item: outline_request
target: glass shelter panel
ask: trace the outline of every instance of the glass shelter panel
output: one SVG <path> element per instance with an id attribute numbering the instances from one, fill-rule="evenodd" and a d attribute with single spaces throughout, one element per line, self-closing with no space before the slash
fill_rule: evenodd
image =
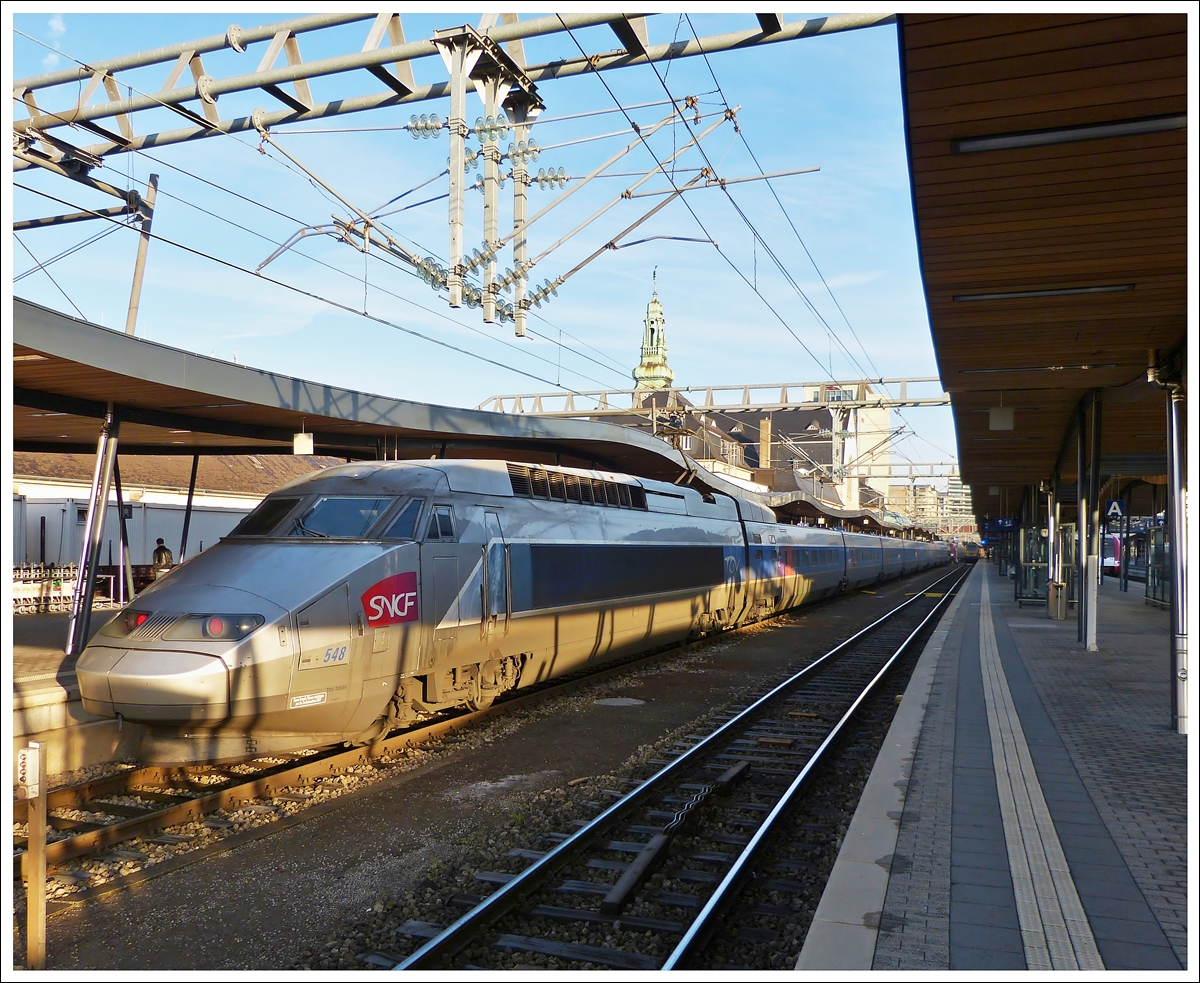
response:
<path id="1" fill-rule="evenodd" d="M 1022 526 L 1018 531 L 1019 559 L 1015 581 L 1015 598 L 1019 604 L 1028 601 L 1045 601 L 1047 594 L 1048 568 L 1048 543 L 1047 530 L 1037 526 Z"/>

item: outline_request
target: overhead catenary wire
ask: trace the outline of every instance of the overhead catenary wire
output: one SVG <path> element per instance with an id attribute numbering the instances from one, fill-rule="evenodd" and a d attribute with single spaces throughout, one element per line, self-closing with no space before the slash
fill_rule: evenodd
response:
<path id="1" fill-rule="evenodd" d="M 469 325 L 464 325 L 440 312 L 395 293 L 377 284 L 371 284 L 374 289 L 435 316 L 440 317 L 459 327 L 465 327 L 508 348 L 550 365 L 557 364 L 524 348 L 496 338 Z M 159 194 L 176 201 L 242 231 L 275 245 L 279 245 L 271 237 L 202 207 L 180 196 L 164 192 L 159 188 Z M 297 250 L 298 254 L 316 264 L 348 278 L 357 279 L 356 275 Z M 568 369 L 573 373 L 588 381 L 599 384 L 603 383 L 574 369 Z M 133 227 L 126 225 L 119 225 L 108 228 L 103 234 L 107 234 L 123 227 Z M 387 264 L 403 272 L 412 273 L 408 268 Z M 36 268 L 27 272 L 35 272 Z M 383 258 L 376 254 L 377 259 Z M 567 348 L 575 354 L 574 350 Z"/>
<path id="2" fill-rule="evenodd" d="M 548 117 L 540 119 L 539 122 L 550 122 L 554 120 L 561 119 L 578 118 L 584 116 L 593 115 L 597 115 L 601 113 L 621 112 L 625 115 L 628 120 L 628 114 L 627 107 L 622 106 L 618 100 L 618 105 L 614 109 L 610 110 L 598 110 L 586 113 L 575 114 L 572 116 L 557 117 L 551 118 Z M 643 105 L 665 105 L 663 104 L 679 105 L 681 101 L 672 96 L 669 90 L 666 86 L 665 80 L 666 79 L 659 75 L 660 82 L 662 83 L 664 90 L 669 97 L 667 100 L 663 100 L 653 103 L 647 103 Z M 776 310 L 763 298 L 762 298 L 772 312 L 784 325 L 789 331 L 803 347 L 807 350 L 811 356 L 812 353 L 804 343 L 795 333 L 792 329 Z M 742 276 L 743 280 L 745 280 L 745 276 L 741 273 L 728 257 L 722 254 L 726 261 L 730 264 L 732 268 Z M 716 79 L 715 74 L 713 76 L 714 81 L 717 85 L 717 91 L 720 95 L 723 101 L 724 100 L 724 96 L 723 92 L 721 92 L 719 84 Z M 224 135 L 232 136 L 236 139 L 238 139 L 238 142 L 245 146 L 249 147 L 249 144 L 242 140 L 237 138 L 234 134 L 229 133 Z M 287 168 L 287 164 L 272 155 L 271 155 L 274 160 L 279 164 Z M 556 343 L 554 338 L 547 338 L 544 336 L 539 336 L 552 343 Z M 700 221 L 693 211 L 693 217 L 696 218 L 698 223 L 702 229 L 704 228 L 703 224 L 698 222 Z M 822 281 L 824 282 L 824 277 L 820 274 L 820 270 L 816 266 L 814 261 L 814 267 L 821 276 Z M 830 295 L 833 300 L 837 305 L 837 299 L 833 295 L 830 289 Z M 844 345 L 841 342 L 839 337 L 838 342 L 839 346 L 846 350 Z M 708 62 L 708 57 L 707 53 L 702 51 L 703 52 L 706 63 Z M 853 334 L 854 330 L 852 325 L 850 325 L 847 318 L 847 323 Z M 753 229 L 752 224 L 751 226 L 752 230 L 757 237 L 759 235 L 756 229 Z M 451 322 L 461 327 L 466 326 L 453 321 Z M 857 339 L 857 334 L 855 333 L 856 340 L 858 340 L 861 348 L 861 340 Z M 585 358 L 588 356 L 582 356 L 582 353 L 575 352 L 575 354 L 580 355 Z M 71 59 L 76 61 L 79 64 L 84 64 L 76 59 Z M 239 195 L 244 200 L 252 200 Z M 414 305 L 420 307 L 424 310 L 429 310 L 426 308 L 424 308 L 419 305 Z M 816 312 L 814 308 L 814 313 L 816 313 L 818 317 L 820 317 L 819 312 Z M 806 253 L 808 252 L 807 247 L 808 246 L 804 246 Z M 844 319 L 846 318 L 843 310 L 842 315 Z M 37 39 L 33 38 L 28 38 L 31 40 L 37 41 Z M 763 242 L 764 248 L 766 248 L 766 244 L 764 240 Z M 746 143 L 745 138 L 743 135 L 743 143 Z M 667 70 L 669 73 L 670 67 L 669 63 Z M 214 187 L 219 187 L 221 186 L 213 184 Z M 658 73 L 657 68 L 655 68 L 656 75 Z M 810 261 L 812 259 L 811 254 L 809 254 Z M 383 292 L 391 294 L 388 290 Z M 840 305 L 838 303 L 839 311 L 841 311 Z M 828 330 L 829 328 L 827 322 L 825 322 Z M 773 187 L 772 190 L 772 194 L 775 194 Z M 575 40 L 574 36 L 572 34 L 572 40 Z M 276 212 L 276 213 L 281 215 L 284 213 Z M 826 282 L 826 288 L 828 291 L 828 285 Z M 288 170 L 294 170 L 293 168 L 288 168 Z M 336 267 L 329 267 L 332 269 L 336 269 Z M 711 73 L 711 63 L 709 67 Z M 705 153 L 705 158 L 707 161 L 707 156 Z M 577 39 L 575 42 L 578 47 Z M 703 148 L 700 152 L 704 153 Z M 568 348 L 568 350 L 575 351 L 572 349 Z M 221 189 L 227 191 L 230 189 L 225 189 Z M 801 244 L 804 245 L 801 238 Z M 487 335 L 483 335 L 486 337 L 491 337 Z M 631 108 L 639 108 L 637 107 L 628 107 Z M 771 183 L 768 182 L 769 188 Z M 795 231 L 794 225 L 792 230 Z M 24 35 L 22 36 L 28 37 L 28 35 Z M 126 87 L 130 88 L 132 92 L 132 87 Z M 139 94 L 145 95 L 145 93 L 141 93 Z M 205 182 L 211 184 L 213 182 Z M 689 211 L 691 211 L 690 205 L 689 207 Z M 790 215 L 788 218 L 790 223 Z M 807 301 L 807 297 L 805 297 L 806 303 Z M 405 298 L 401 298 L 399 299 L 405 300 Z M 758 159 L 755 159 L 756 164 Z M 776 196 L 777 201 L 779 196 Z M 755 292 L 758 292 L 755 287 Z M 258 201 L 254 203 L 259 204 Z M 339 270 L 338 272 L 345 272 Z M 392 294 L 393 297 L 397 295 Z M 748 143 L 747 148 L 749 151 Z M 689 26 L 690 24 L 690 18 L 689 20 Z M 611 96 L 611 90 L 609 90 Z M 760 165 L 760 171 L 762 170 Z M 310 259 L 312 257 L 306 257 Z M 819 362 L 818 360 L 818 364 L 822 364 Z M 166 165 L 169 166 L 174 166 L 172 165 Z M 799 237 L 798 231 L 797 236 Z M 720 252 L 719 246 L 718 251 Z M 321 264 L 324 265 L 329 265 L 327 264 Z M 821 320 L 824 321 L 823 317 Z M 868 356 L 867 355 L 869 361 L 869 354 Z M 863 374 L 866 375 L 865 371 Z M 21 33 L 20 31 L 16 33 Z M 572 335 L 568 337 L 573 337 Z M 936 446 L 935 444 L 931 446 Z M 758 237 L 761 239 L 761 236 Z M 605 87 L 607 88 L 607 84 Z M 406 194 L 408 193 L 410 192 L 406 192 Z M 759 296 L 761 297 L 761 293 Z M 848 352 L 847 350 L 847 354 L 849 354 Z M 678 25 L 677 30 L 678 32 Z M 786 216 L 786 209 L 785 214 Z M 570 31 L 567 32 L 570 33 Z M 864 351 L 865 354 L 865 348 Z M 40 43 L 42 42 L 37 42 Z M 204 179 L 199 179 L 202 180 Z M 735 206 L 736 208 L 736 203 Z M 590 360 L 593 361 L 595 360 Z"/>
<path id="3" fill-rule="evenodd" d="M 857 360 L 845 345 L 807 295 L 791 275 L 782 262 L 749 218 L 733 198 L 732 194 L 726 186 L 722 183 L 722 189 L 730 203 L 751 233 L 754 238 L 764 249 L 771 258 L 780 272 L 793 287 L 813 315 L 824 328 L 832 340 L 834 340 L 864 377 L 868 374 L 857 361 Z M 813 352 L 804 342 L 766 299 L 757 289 L 756 285 L 752 284 L 728 257 L 717 246 L 718 251 L 729 264 L 741 277 L 753 291 L 764 303 L 780 321 L 792 336 L 823 370 L 821 371 L 826 371 L 826 367 L 820 361 Z M 669 99 L 674 99 L 656 65 L 651 61 L 650 67 Z M 703 146 L 697 142 L 697 147 L 700 154 L 708 166 L 715 177 L 717 172 L 709 157 Z M 717 87 L 722 100 L 726 104 L 727 112 L 732 112 L 728 108 L 728 104 L 724 97 L 714 73 L 705 53 L 705 60 L 711 74 Z M 703 231 L 707 234 L 707 230 L 686 199 L 682 199 L 694 219 Z M 620 101 L 615 95 L 602 76 L 598 73 L 595 73 L 617 105 L 620 106 Z M 680 118 L 688 132 L 692 134 L 692 129 L 690 124 L 686 117 L 681 115 Z M 583 54 L 583 49 L 571 30 L 567 29 L 568 34 Z M 923 440 L 942 453 L 948 453 L 943 449 L 918 435 L 919 439 Z M 657 157 L 649 146 L 648 142 L 643 141 L 646 148 L 657 161 Z M 911 424 L 904 418 L 903 414 L 898 412 L 898 414 L 911 429 Z M 834 377 L 831 366 L 828 371 L 831 379 L 835 378 Z M 735 130 L 740 130 L 740 128 L 735 125 Z M 827 283 L 825 288 L 829 289 Z M 807 253 L 807 248 L 805 245 L 805 250 Z M 744 136 L 742 141 L 745 142 Z M 772 187 L 772 195 L 774 191 Z M 762 171 L 761 164 L 760 171 Z M 770 183 L 768 180 L 768 187 Z"/>
<path id="4" fill-rule="evenodd" d="M 307 129 L 290 128 L 285 132 L 290 135 L 313 135 L 333 133 L 406 131 L 411 128 L 408 124 L 385 126 L 312 128 Z M 617 108 L 602 108 L 575 113 L 549 117 L 540 116 L 528 121 L 529 125 L 539 125 L 585 118 L 600 115 L 607 115 L 622 111 Z M 671 100 L 658 100 L 632 105 L 625 108 L 633 110 L 656 107 L 671 104 Z M 699 93 L 699 95 L 714 95 L 716 90 Z"/>
<path id="5" fill-rule="evenodd" d="M 357 309 L 347 304 L 243 267 L 233 262 L 170 239 L 156 232 L 142 233 L 152 239 L 225 267 L 273 284 L 331 307 L 386 326 L 441 347 L 486 363 L 498 368 L 515 373 L 575 395 L 582 395 L 578 391 L 555 383 L 547 379 L 511 365 L 487 357 L 422 333 L 377 315 Z M 110 221 L 115 220 L 71 201 L 14 182 L 14 186 L 34 193 L 63 205 L 91 212 Z"/>
<path id="6" fill-rule="evenodd" d="M 870 366 L 874 377 L 879 379 L 883 376 L 871 357 L 795 225 L 790 214 L 779 197 L 770 180 L 766 180 L 766 184 L 780 210 L 826 290 Z M 729 104 L 707 53 L 704 49 L 700 36 L 688 15 L 684 14 L 695 39 L 721 102 L 728 108 Z M 954 455 L 920 435 L 897 407 L 896 413 L 909 428 L 910 433 L 942 453 L 953 457 Z M 765 171 L 751 147 L 743 130 L 739 127 L 734 129 L 760 173 L 765 175 Z M 863 375 L 868 375 L 838 337 L 839 345 Z M 824 318 L 819 318 L 836 339 L 836 333 Z"/>
<path id="7" fill-rule="evenodd" d="M 164 161 L 160 161 L 151 155 L 145 153 L 145 151 L 139 148 L 136 152 L 142 154 L 152 161 L 162 164 L 188 176 L 194 179 L 202 182 L 210 186 L 227 192 L 242 200 L 258 205 L 263 208 L 291 221 L 303 226 L 306 224 L 291 216 L 289 216 L 269 206 L 264 205 L 254 200 L 208 180 L 193 174 L 175 165 L 169 164 Z M 235 142 L 244 147 L 257 153 L 263 153 L 277 163 L 293 173 L 296 173 L 294 168 L 290 167 L 286 161 L 280 161 L 274 154 L 266 154 L 263 147 L 256 148 L 233 133 L 224 133 L 223 135 L 227 136 L 235 140 Z M 624 112 L 628 120 L 628 116 L 622 107 L 619 109 L 602 109 L 590 111 L 586 111 L 582 113 L 569 115 L 560 117 L 548 118 L 544 118 L 541 122 L 546 122 L 563 120 L 589 117 L 590 116 L 606 114 L 618 111 Z M 87 64 L 68 54 L 50 46 L 39 40 L 23 33 L 24 32 L 16 31 L 15 32 L 28 39 L 70 59 L 80 66 L 86 67 Z M 669 104 L 673 106 L 678 104 L 677 100 L 669 99 L 671 100 L 661 100 L 640 104 L 636 108 L 645 108 L 653 106 L 659 106 Z M 583 354 L 572 349 L 568 346 L 566 346 L 568 350 L 580 357 L 585 358 L 595 363 L 595 360 Z M 309 184 L 317 189 L 323 196 L 328 197 L 320 187 L 314 182 L 310 178 L 306 178 Z M 142 95 L 153 99 L 153 96 L 132 87 L 128 87 L 133 91 L 137 91 L 139 95 Z M 541 335 L 538 336 L 549 342 L 561 345 L 561 340 L 556 342 L 554 339 Z M 603 384 L 598 381 L 580 373 L 574 372 L 589 381 L 599 384 Z M 448 319 L 454 324 L 464 326 L 452 319 Z M 486 337 L 492 338 L 485 333 L 476 331 Z M 429 310 L 419 305 L 413 304 L 423 310 Z M 299 254 L 307 257 L 306 258 L 313 259 L 302 252 Z M 63 118 L 54 112 L 48 115 L 54 115 Z M 625 372 L 626 370 L 623 366 L 620 371 Z M 707 92 L 702 95 L 709 95 L 713 93 Z M 386 207 L 386 204 L 379 207 L 381 208 Z M 406 300 L 404 297 L 398 299 Z M 424 185 L 417 185 L 418 188 Z M 329 268 L 336 269 L 334 266 Z M 430 180 L 436 180 L 436 177 Z M 327 266 L 329 264 L 320 264 Z M 339 270 L 338 272 L 345 272 Z M 574 337 L 569 335 L 567 337 Z M 425 184 L 430 183 L 427 181 Z M 409 190 L 415 190 L 415 188 Z M 523 349 L 517 349 L 523 351 Z"/>
<path id="8" fill-rule="evenodd" d="M 680 193 L 679 197 L 705 236 L 714 242 L 714 248 L 730 267 L 752 290 L 777 319 L 823 371 L 825 367 L 804 341 L 795 332 L 787 321 L 757 289 L 745 275 L 717 244 L 686 198 Z M 655 161 L 660 172 L 667 176 L 675 190 L 680 191 L 643 135 L 642 140 L 643 145 Z M 596 71 L 594 73 L 616 104 L 629 120 L 628 112 L 624 108 L 619 99 L 608 85 L 602 74 Z M 560 22 L 579 50 L 586 57 L 586 53 L 571 29 L 560 18 Z M 702 155 L 704 149 L 697 143 Z"/>
<path id="9" fill-rule="evenodd" d="M 261 202 L 195 174 L 185 169 L 161 160 L 141 150 L 135 150 L 136 154 L 141 154 L 154 163 L 171 169 L 203 184 L 231 195 L 238 199 L 257 206 L 292 223 L 303 225 L 302 221 L 293 216 L 289 215 Z M 376 289 L 403 302 L 411 304 L 421 310 L 442 318 L 459 327 L 464 327 L 505 346 L 549 365 L 557 364 L 548 360 L 530 352 L 525 348 L 501 341 L 482 331 L 448 317 L 439 311 L 433 310 L 376 285 Z M 258 232 L 178 196 L 160 190 L 159 194 L 177 201 L 232 226 L 278 246 L 280 243 L 271 237 Z M 312 262 L 345 276 L 352 277 L 357 281 L 358 277 L 330 264 L 317 259 L 298 249 L 293 251 Z M 577 351 L 569 346 L 563 346 L 571 353 L 592 362 L 609 371 L 609 367 L 605 366 L 583 353 Z M 604 383 L 574 369 L 568 369 L 574 374 L 588 381 L 600 385 Z M 439 175 L 435 176 L 403 194 L 407 194 L 437 179 Z M 413 273 L 406 267 L 394 267 L 404 273 Z M 381 206 L 380 209 L 404 196 L 400 195 Z M 272 155 L 272 159 L 282 166 L 288 166 Z M 558 344 L 553 338 L 544 338 L 551 343 Z M 624 371 L 623 366 L 619 371 Z M 376 258 L 380 258 L 376 253 Z"/>
<path id="10" fill-rule="evenodd" d="M 37 258 L 19 236 L 14 233 L 14 237 L 38 267 L 47 277 L 51 282 L 78 313 L 81 319 L 87 321 L 86 317 L 78 306 L 53 276 Z"/>
<path id="11" fill-rule="evenodd" d="M 110 226 L 67 248 L 49 259 L 14 276 L 13 282 L 16 283 L 33 274 L 48 267 L 62 259 L 66 258 L 117 231 L 121 228 L 132 227 L 127 224 Z"/>

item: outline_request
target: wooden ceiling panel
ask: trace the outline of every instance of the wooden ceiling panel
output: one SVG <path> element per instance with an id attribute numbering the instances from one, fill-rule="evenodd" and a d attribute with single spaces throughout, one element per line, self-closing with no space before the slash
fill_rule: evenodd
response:
<path id="1" fill-rule="evenodd" d="M 907 134 L 923 279 L 939 370 L 952 399 L 964 482 L 1002 488 L 995 501 L 976 488 L 976 500 L 994 511 L 1002 499 L 1016 507 L 1020 487 L 1050 477 L 1080 400 L 1097 387 L 1105 400 L 1104 457 L 1160 452 L 1165 428 L 1163 394 L 1144 383 L 1148 348 L 1169 349 L 1184 339 L 1187 310 L 1187 139 L 1183 130 L 956 154 L 954 141 L 971 137 L 1016 134 L 1187 113 L 1187 18 L 1177 15 L 1023 15 L 900 16 Z M 1124 292 L 960 301 L 956 296 L 1134 284 Z M 1013 431 L 989 431 L 990 408 L 1002 405 L 1016 408 Z"/>
<path id="2" fill-rule="evenodd" d="M 964 88 L 989 83 L 1014 81 L 1021 85 L 1027 80 L 1045 76 L 1045 55 L 1037 54 L 946 66 L 930 71 L 913 71 L 908 78 L 909 91 L 916 97 L 920 93 L 944 91 L 948 85 Z M 1186 56 L 1186 41 L 1176 32 L 1132 37 L 1105 44 L 1105 52 L 1109 60 L 1104 65 L 1150 62 L 1161 58 Z M 1089 45 L 1056 50 L 1055 63 L 1058 73 L 1097 70 L 1095 56 Z"/>
<path id="3" fill-rule="evenodd" d="M 1186 17 L 1179 15 L 1142 15 L 1135 19 L 1119 16 L 1017 15 L 969 15 L 938 22 L 928 21 L 922 16 L 904 15 L 906 70 L 916 73 L 944 70 L 951 67 L 1012 62 L 1016 73 L 1030 74 L 1033 69 L 1032 60 L 1037 59 L 1044 65 L 1053 65 L 1058 52 L 1079 52 L 1090 56 L 1090 64 L 1104 64 L 1111 60 L 1110 47 L 1137 38 L 1177 38 L 1181 33 L 1186 38 Z"/>

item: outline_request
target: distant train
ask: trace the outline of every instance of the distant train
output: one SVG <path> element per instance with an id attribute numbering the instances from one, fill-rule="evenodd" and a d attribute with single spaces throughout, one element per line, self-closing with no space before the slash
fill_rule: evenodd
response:
<path id="1" fill-rule="evenodd" d="M 979 543 L 974 541 L 961 542 L 961 559 L 965 562 L 973 562 L 978 560 L 981 555 L 981 548 Z"/>
<path id="2" fill-rule="evenodd" d="M 346 741 L 363 743 L 449 707 L 485 707 L 500 693 L 653 647 L 753 622 L 806 602 L 948 562 L 948 545 L 781 524 L 768 509 L 739 498 L 621 474 L 480 460 L 348 464 L 300 479 L 267 496 L 227 537 L 156 582 L 101 630 L 82 654 L 75 669 L 87 711 L 149 725 L 141 756 L 154 761 L 226 760 Z"/>

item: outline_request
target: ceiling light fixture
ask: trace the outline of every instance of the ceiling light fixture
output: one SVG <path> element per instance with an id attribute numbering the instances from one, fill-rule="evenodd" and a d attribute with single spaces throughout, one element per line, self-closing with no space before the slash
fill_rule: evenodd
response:
<path id="1" fill-rule="evenodd" d="M 1135 288 L 1135 284 L 1120 284 L 1116 285 L 1107 285 L 1055 288 L 1031 290 L 954 295 L 952 299 L 956 302 L 970 302 L 1067 296 L 1129 292 Z"/>
<path id="2" fill-rule="evenodd" d="M 1149 117 L 1052 129 L 956 139 L 952 141 L 952 151 L 955 155 L 992 151 L 1052 145 L 1099 139 L 1104 139 L 1186 129 L 1187 123 L 1186 113 L 1163 116 Z"/>
<path id="3" fill-rule="evenodd" d="M 1057 365 L 1029 366 L 1020 366 L 997 368 L 985 368 L 963 369 L 959 370 L 959 374 L 994 374 L 1001 373 L 1034 372 L 1078 371 L 1117 368 L 1119 363 L 1098 363 L 1096 364 Z"/>

